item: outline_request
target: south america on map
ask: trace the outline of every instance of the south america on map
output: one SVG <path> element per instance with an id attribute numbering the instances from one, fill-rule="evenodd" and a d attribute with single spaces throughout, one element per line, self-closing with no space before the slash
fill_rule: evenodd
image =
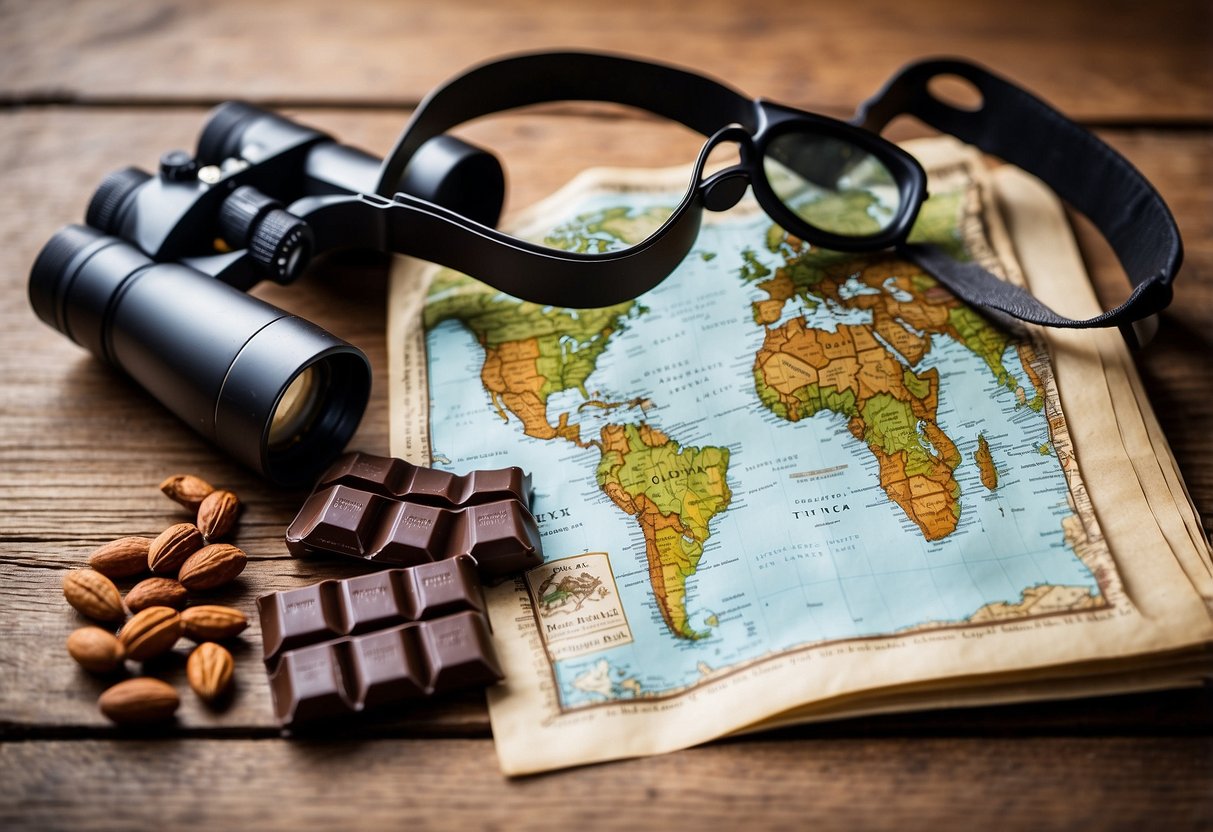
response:
<path id="1" fill-rule="evenodd" d="M 927 274 L 888 252 L 860 255 L 822 251 L 787 233 L 748 200 L 726 214 L 708 216 L 694 250 L 668 279 L 639 299 L 596 310 L 557 309 L 520 301 L 449 269 L 436 272 L 423 306 L 433 464 L 452 471 L 518 465 L 533 474 L 545 561 L 571 564 L 530 583 L 539 627 L 553 633 L 547 654 L 561 711 L 615 701 L 680 695 L 708 679 L 791 651 L 939 628 L 981 628 L 1013 620 L 1103 610 L 1115 604 L 1115 570 L 1083 491 L 1043 347 L 1023 333 L 1006 330 L 959 301 Z M 596 253 L 638 243 L 659 226 L 682 195 L 675 190 L 589 191 L 536 236 L 564 249 Z M 984 232 L 974 183 L 960 167 L 933 172 L 932 195 L 921 214 L 913 236 L 999 269 Z M 580 620 L 596 638 L 571 638 Z M 809 199 L 799 208 L 806 217 L 823 208 Z"/>

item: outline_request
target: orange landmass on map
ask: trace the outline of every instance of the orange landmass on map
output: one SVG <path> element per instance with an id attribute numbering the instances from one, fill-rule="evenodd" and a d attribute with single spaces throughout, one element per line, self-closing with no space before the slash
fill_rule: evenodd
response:
<path id="1" fill-rule="evenodd" d="M 732 496 L 726 480 L 729 453 L 727 447 L 681 447 L 658 428 L 643 424 L 608 424 L 601 429 L 599 439 L 601 455 L 597 476 L 601 489 L 620 509 L 636 518 L 643 535 L 650 580 L 660 614 L 673 635 L 694 640 L 702 636 L 689 623 L 686 603 L 687 581 L 697 570 L 712 519 L 727 508 Z"/>
<path id="2" fill-rule="evenodd" d="M 557 429 L 549 423 L 546 410 L 546 397 L 540 396 L 547 379 L 538 371 L 539 345 L 537 339 L 529 338 L 524 340 L 508 341 L 495 346 L 485 345 L 485 356 L 481 371 L 481 380 L 500 416 L 506 419 L 506 410 L 515 414 L 523 424 L 526 435 L 541 439 L 550 439 L 557 436 Z"/>
<path id="3" fill-rule="evenodd" d="M 967 619 L 971 624 L 1011 618 L 1019 618 L 1030 614 L 1037 615 L 1061 613 L 1106 607 L 1108 603 L 1102 595 L 1092 593 L 1091 588 L 1083 586 L 1067 586 L 1042 584 L 1025 589 L 1019 601 L 1011 603 L 1005 602 L 995 602 L 983 606 Z"/>
<path id="4" fill-rule="evenodd" d="M 639 495 L 633 504 L 636 509 L 636 518 L 644 536 L 651 585 L 656 589 L 654 594 L 663 618 L 672 632 L 682 634 L 688 631 L 686 616 L 686 578 L 697 570 L 685 550 L 685 542 L 694 538 L 675 513 L 664 514 L 645 495 Z"/>
<path id="5" fill-rule="evenodd" d="M 991 491 L 996 490 L 998 483 L 998 475 L 988 442 L 983 434 L 978 435 L 978 448 L 974 454 L 974 458 L 979 468 L 981 481 L 984 487 Z"/>
<path id="6" fill-rule="evenodd" d="M 879 464 L 881 487 L 931 541 L 954 532 L 960 518 L 960 487 L 953 472 L 963 459 L 954 442 L 938 424 L 939 377 L 936 370 L 913 370 L 929 350 L 933 333 L 968 341 L 976 351 L 988 349 L 987 363 L 1000 365 L 1004 341 L 984 329 L 981 320 L 954 314 L 962 304 L 914 266 L 895 259 L 882 259 L 854 272 L 851 266 L 814 271 L 809 296 L 849 308 L 871 310 L 872 323 L 839 325 L 832 331 L 810 327 L 802 316 L 773 327 L 796 288 L 794 258 L 774 276 L 757 284 L 770 296 L 755 307 L 755 319 L 767 324 L 764 343 L 757 353 L 753 371 L 761 399 L 776 414 L 793 422 L 826 410 L 846 417 L 849 431 L 868 446 Z M 855 282 L 867 287 L 869 291 L 855 292 Z"/>
<path id="7" fill-rule="evenodd" d="M 1032 408 L 1038 411 L 1043 410 L 1046 393 L 1045 385 L 1034 366 L 1038 359 L 1035 351 L 1030 343 L 1025 341 L 1017 345 L 1017 353 L 1021 364 L 1027 376 L 1035 394 L 1033 398 L 1029 403 Z"/>
<path id="8" fill-rule="evenodd" d="M 932 458 L 926 470 L 911 474 L 906 468 L 911 455 L 905 451 L 886 453 L 882 448 L 868 444 L 880 467 L 880 483 L 887 496 L 917 525 L 927 541 L 940 539 L 954 531 L 959 519 L 959 506 L 960 488 L 953 475 L 954 466 L 949 466 L 941 457 Z M 852 419 L 847 425 L 856 438 L 863 439 L 865 430 L 861 419 Z"/>
<path id="9" fill-rule="evenodd" d="M 778 321 L 785 303 L 795 295 L 796 286 L 784 270 L 778 270 L 774 277 L 757 284 L 758 288 L 768 293 L 769 299 L 759 301 L 754 304 L 754 318 L 757 323 L 768 325 Z"/>

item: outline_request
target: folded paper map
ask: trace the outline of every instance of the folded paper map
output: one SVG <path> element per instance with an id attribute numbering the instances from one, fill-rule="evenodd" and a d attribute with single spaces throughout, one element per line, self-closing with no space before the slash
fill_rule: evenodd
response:
<path id="1" fill-rule="evenodd" d="M 402 259 L 394 267 L 390 316 L 392 452 L 449 471 L 517 465 L 533 473 L 545 564 L 488 592 L 490 617 L 507 680 L 489 692 L 490 713 L 502 770 L 510 775 L 670 750 L 760 727 L 886 711 L 1196 685 L 1210 671 L 1213 589 L 1209 549 L 1118 332 L 1018 329 L 982 316 L 893 252 L 858 255 L 819 250 L 787 234 L 748 199 L 726 214 L 708 214 L 694 251 L 667 281 L 639 299 L 603 309 L 573 311 L 521 302 L 456 272 Z M 1060 207 L 1040 184 L 1014 169 L 987 173 L 978 155 L 949 139 L 908 144 L 929 171 L 931 193 L 911 239 L 934 242 L 1030 289 L 1068 315 L 1092 315 L 1097 305 Z M 516 232 L 569 250 L 597 252 L 637 243 L 664 221 L 685 190 L 686 171 L 589 171 L 518 220 Z M 809 196 L 799 211 L 829 210 Z"/>

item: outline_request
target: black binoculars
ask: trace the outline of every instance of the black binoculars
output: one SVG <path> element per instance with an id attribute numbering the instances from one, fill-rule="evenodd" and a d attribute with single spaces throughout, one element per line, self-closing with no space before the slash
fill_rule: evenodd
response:
<path id="1" fill-rule="evenodd" d="M 496 224 L 504 195 L 504 178 L 496 157 L 450 136 L 434 137 L 418 152 L 397 181 L 381 189 L 381 161 L 323 133 L 247 104 L 229 101 L 210 113 L 193 154 L 178 150 L 163 154 L 156 176 L 132 167 L 109 174 L 90 200 L 84 225 L 65 226 L 47 242 L 33 265 L 29 287 L 31 305 L 42 320 L 104 360 L 121 368 L 181 419 L 242 462 L 280 485 L 309 484 L 342 449 L 362 418 L 371 390 L 370 364 L 361 351 L 309 322 L 243 293 L 265 278 L 286 284 L 300 276 L 312 256 L 337 247 L 364 246 L 388 250 L 392 243 L 367 225 L 367 214 L 353 209 L 376 199 L 376 191 L 409 194 L 490 227 Z"/>

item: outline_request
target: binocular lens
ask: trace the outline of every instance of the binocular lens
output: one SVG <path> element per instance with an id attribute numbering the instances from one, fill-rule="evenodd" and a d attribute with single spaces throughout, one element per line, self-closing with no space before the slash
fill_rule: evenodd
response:
<path id="1" fill-rule="evenodd" d="M 51 238 L 35 263 L 30 278 L 30 301 L 42 320 L 104 360 L 120 367 L 180 418 L 248 466 L 282 485 L 308 485 L 340 452 L 359 423 L 370 392 L 370 364 L 360 351 L 317 327 L 182 264 L 155 263 L 133 246 L 91 228 L 70 225 Z"/>
<path id="2" fill-rule="evenodd" d="M 318 377 L 324 369 L 323 365 L 314 365 L 306 368 L 290 383 L 280 399 L 271 419 L 267 441 L 268 448 L 272 451 L 288 448 L 304 436 L 308 428 L 315 420 L 319 407 L 322 403 L 321 394 L 323 383 Z"/>

